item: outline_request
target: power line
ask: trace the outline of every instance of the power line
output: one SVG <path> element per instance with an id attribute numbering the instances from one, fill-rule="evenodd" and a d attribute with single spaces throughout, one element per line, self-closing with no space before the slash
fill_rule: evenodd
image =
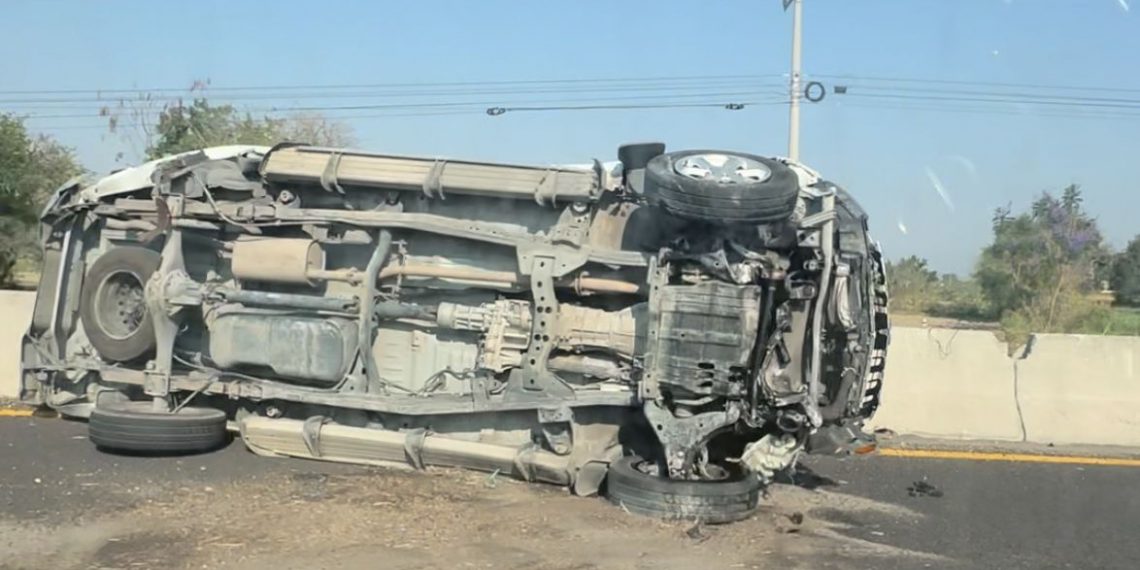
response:
<path id="1" fill-rule="evenodd" d="M 358 110 L 392 108 L 425 107 L 459 105 L 494 105 L 498 106 L 539 104 L 546 103 L 567 103 L 598 101 L 671 99 L 699 97 L 703 98 L 712 97 L 728 97 L 753 96 L 757 93 L 751 91 L 742 92 L 703 93 L 687 95 L 674 95 L 583 98 L 525 101 L 514 103 L 504 103 L 500 101 L 494 101 L 437 103 L 378 105 L 361 105 L 326 107 L 317 106 L 301 107 L 277 108 L 270 110 L 274 112 L 321 111 Z M 642 107 L 649 108 L 648 105 L 629 104 L 634 108 Z M 560 107 L 550 107 L 554 109 Z"/>
<path id="2" fill-rule="evenodd" d="M 406 91 L 330 93 L 258 94 L 240 94 L 215 97 L 206 92 L 193 92 L 178 96 L 160 97 L 141 97 L 134 99 L 113 99 L 84 97 L 80 98 L 14 98 L 0 99 L 0 103 L 9 106 L 49 105 L 74 103 L 109 104 L 140 102 L 175 102 L 201 98 L 225 101 L 248 101 L 326 99 L 384 98 L 413 96 L 430 97 L 485 95 L 533 95 L 555 93 L 653 92 L 666 91 L 688 91 L 713 88 L 778 88 L 778 84 L 747 82 L 711 82 L 698 85 L 643 85 L 635 87 L 620 86 L 565 88 L 458 90 L 436 91 Z"/>
<path id="3" fill-rule="evenodd" d="M 894 88 L 874 86 L 860 86 L 855 88 L 848 87 L 843 97 L 852 97 L 939 102 L 963 102 L 1054 106 L 1078 108 L 1106 108 L 1131 109 L 1140 108 L 1140 99 L 1051 95 L 1039 95 L 1030 93 L 994 92 L 974 90 L 952 90 L 917 88 Z M 248 113 L 319 112 L 394 109 L 428 109 L 476 105 L 487 106 L 532 106 L 550 103 L 672 100 L 717 97 L 744 97 L 760 94 L 781 98 L 787 97 L 776 89 L 764 90 L 656 94 L 644 95 L 609 95 L 594 97 L 567 97 L 554 99 L 437 101 L 433 102 L 406 102 L 348 105 L 308 105 L 253 107 L 239 109 Z M 91 113 L 27 114 L 26 119 L 43 120 L 115 115 L 98 108 Z M 875 91 L 871 93 L 861 93 L 864 89 Z"/>
<path id="4" fill-rule="evenodd" d="M 730 92 L 712 92 L 685 94 L 641 95 L 593 97 L 580 97 L 532 100 L 492 100 L 373 104 L 329 106 L 303 106 L 244 108 L 239 111 L 250 113 L 272 113 L 317 111 L 324 112 L 393 109 L 420 109 L 471 106 L 508 106 L 559 103 L 659 100 L 664 99 L 720 98 L 751 97 L 761 93 L 750 90 Z M 24 117 L 28 119 L 46 119 L 112 117 L 113 113 L 97 112 L 93 114 L 31 114 Z M 785 97 L 787 95 L 771 90 L 768 94 L 774 97 Z"/>
<path id="5" fill-rule="evenodd" d="M 1011 88 L 1048 89 L 1067 91 L 1087 91 L 1133 93 L 1140 93 L 1140 88 L 1130 88 L 1110 86 L 1069 85 L 1026 83 L 960 80 L 929 78 L 888 77 L 882 76 L 868 76 L 849 74 L 810 74 L 814 78 L 841 79 L 882 82 L 933 84 L 962 85 Z"/>
<path id="6" fill-rule="evenodd" d="M 1140 101 L 1129 103 L 1106 103 L 1091 101 L 1066 101 L 1044 100 L 1033 100 L 1010 98 L 1003 98 L 999 95 L 988 97 L 916 95 L 900 94 L 865 94 L 849 92 L 842 97 L 855 97 L 885 99 L 928 101 L 982 102 L 994 103 L 1023 104 L 1074 107 L 1140 109 Z"/>
<path id="7" fill-rule="evenodd" d="M 653 81 L 699 81 L 723 79 L 751 79 L 781 77 L 783 74 L 771 74 L 698 75 L 682 76 L 657 76 L 643 77 L 550 79 L 431 82 L 398 82 L 339 84 L 288 84 L 261 86 L 216 86 L 207 83 L 200 88 L 205 90 L 216 91 L 248 91 L 269 90 L 274 91 L 300 89 L 345 89 L 370 88 L 439 87 L 505 85 L 539 85 L 546 84 L 557 85 L 591 83 L 639 83 Z M 127 88 L 100 89 L 96 88 L 82 89 L 22 90 L 0 90 L 0 94 L 57 94 L 80 93 L 137 93 L 176 92 L 185 93 L 193 90 L 194 86 L 188 87 Z"/>
<path id="8" fill-rule="evenodd" d="M 337 120 L 357 120 L 387 118 L 452 116 L 457 115 L 469 115 L 473 116 L 485 114 L 485 108 L 471 108 L 467 109 L 455 109 L 424 111 L 419 111 L 358 115 L 352 115 L 336 117 Z M 145 126 L 141 122 L 115 122 L 113 130 L 110 124 L 106 122 L 99 124 L 77 124 L 44 126 L 38 128 L 45 130 L 91 130 L 95 129 L 113 131 L 117 130 Z"/>
<path id="9" fill-rule="evenodd" d="M 911 111 L 998 115 L 1018 117 L 1049 118 L 1102 119 L 1140 119 L 1140 113 L 1116 112 L 1096 109 L 1085 111 L 1061 109 L 1052 109 L 1036 110 L 1032 113 L 1016 112 L 1004 106 L 958 105 L 954 104 L 898 102 L 890 103 L 883 101 L 845 101 L 839 104 L 841 109 L 848 108 L 869 109 L 906 112 Z"/>
<path id="10" fill-rule="evenodd" d="M 226 98 L 236 100 L 325 98 L 330 97 L 384 97 L 411 96 L 569 92 L 644 91 L 679 89 L 706 89 L 711 86 L 748 85 L 765 78 L 781 77 L 783 74 L 738 74 L 728 75 L 657 76 L 628 78 L 592 78 L 480 81 L 360 83 L 352 84 L 287 84 L 256 86 L 212 86 L 184 88 L 162 87 L 151 88 L 0 90 L 0 95 L 34 95 L 89 94 L 95 97 L 58 99 L 32 98 L 0 98 L 0 103 L 20 103 L 37 104 L 85 102 L 104 103 L 122 101 L 123 97 L 108 98 L 103 96 L 110 94 L 147 96 L 163 92 L 171 95 L 149 98 L 158 101 L 191 98 L 197 95 L 208 96 L 213 93 L 234 93 Z M 865 82 L 909 83 L 1077 91 L 1140 93 L 1140 88 L 1125 88 L 1110 86 L 1086 86 L 901 77 L 869 76 L 850 74 L 811 74 L 812 78 L 844 79 Z M 350 91 L 337 93 L 273 93 L 299 90 Z M 889 87 L 857 84 L 861 88 L 885 89 Z M 783 88 L 780 83 L 761 83 L 760 86 Z M 918 90 L 912 87 L 891 86 L 900 90 Z M 421 89 L 417 91 L 406 91 L 410 88 Z"/>
<path id="11" fill-rule="evenodd" d="M 857 86 L 846 86 L 846 94 L 851 94 L 852 89 L 857 92 L 862 90 L 881 91 L 893 91 L 909 93 L 927 93 L 949 95 L 981 96 L 988 97 L 1012 97 L 1033 100 L 1041 99 L 1080 102 L 1102 102 L 1140 104 L 1140 99 L 1063 95 L 1000 91 L 959 90 L 949 89 L 884 86 L 870 85 L 866 86 L 861 85 Z"/>
<path id="12" fill-rule="evenodd" d="M 778 74 L 743 74 L 609 78 L 336 84 L 289 84 L 262 86 L 207 87 L 193 90 L 172 88 L 140 89 L 106 89 L 0 90 L 0 94 L 18 96 L 0 100 L 6 109 L 31 106 L 48 111 L 23 114 L 24 119 L 46 121 L 75 118 L 119 118 L 140 113 L 157 114 L 161 110 L 130 108 L 132 104 L 175 102 L 201 95 L 215 105 L 232 104 L 240 112 L 266 114 L 301 112 L 333 113 L 337 120 L 401 116 L 428 116 L 485 112 L 490 108 L 523 112 L 722 107 L 735 105 L 786 104 L 789 98 L 782 85 L 761 80 Z M 868 104 L 847 104 L 855 108 L 874 108 L 878 99 L 900 108 L 936 111 L 1003 113 L 1012 105 L 1040 106 L 1039 116 L 1054 108 L 1054 116 L 1091 117 L 1132 117 L 1126 111 L 1140 108 L 1140 98 L 1112 97 L 1104 93 L 1140 93 L 1140 89 L 1106 87 L 832 74 L 815 74 L 811 77 L 852 80 L 841 97 L 868 100 Z M 95 98 L 17 97 L 21 95 L 75 95 L 96 94 Z M 320 99 L 358 99 L 360 104 L 317 104 Z M 101 97 L 113 93 L 141 96 L 137 99 L 121 98 L 110 100 Z M 372 110 L 384 113 L 369 115 L 338 115 L 343 112 Z M 91 109 L 91 113 L 53 113 L 54 111 Z M 252 107 L 236 106 L 237 101 L 263 102 Z M 107 128 L 103 125 L 73 125 L 77 128 Z M 174 95 L 154 97 L 151 92 L 178 93 Z M 754 101 L 755 96 L 771 96 L 772 100 Z M 1066 111 L 1085 112 L 1074 115 L 1061 115 Z M 732 100 L 739 97 L 750 99 L 744 102 Z M 132 124 L 120 121 L 124 129 Z M 292 104 L 272 104 L 278 100 Z M 73 105 L 89 101 L 89 106 Z M 961 104 L 976 104 L 972 109 Z"/>
<path id="13" fill-rule="evenodd" d="M 745 89 L 750 93 L 776 94 L 786 96 L 781 85 L 773 84 L 744 84 L 736 83 L 718 84 L 709 84 L 676 87 L 670 86 L 645 86 L 634 89 L 628 88 L 616 89 L 528 90 L 512 90 L 433 92 L 326 94 L 319 94 L 280 96 L 271 95 L 254 97 L 247 100 L 286 100 L 290 102 L 298 102 L 309 99 L 338 98 L 369 100 L 414 97 L 428 99 L 463 96 L 488 95 L 501 95 L 515 97 L 525 97 L 549 94 L 598 94 L 601 99 L 627 99 L 637 97 L 664 97 L 675 96 L 682 97 L 705 96 L 712 90 Z M 90 101 L 89 105 L 59 105 L 63 101 L 12 104 L 9 100 L 0 100 L 6 110 L 30 112 L 90 109 L 94 112 L 101 112 L 105 109 L 125 108 L 130 105 L 145 104 L 181 103 L 187 98 Z M 235 99 L 223 97 L 215 97 L 201 94 L 213 104 L 231 104 Z M 662 93 L 657 95 L 641 95 L 641 93 Z M 272 109 L 278 106 L 270 105 L 265 109 Z"/>
<path id="14" fill-rule="evenodd" d="M 208 87 L 201 91 L 191 91 L 160 88 L 169 91 L 178 91 L 185 96 L 153 97 L 141 90 L 127 89 L 98 90 L 79 89 L 0 91 L 7 94 L 95 93 L 101 96 L 96 98 L 16 98 L 0 99 L 7 109 L 77 110 L 93 108 L 92 114 L 106 115 L 105 107 L 141 102 L 174 102 L 200 95 L 215 102 L 288 100 L 293 103 L 313 99 L 342 98 L 362 100 L 411 97 L 432 99 L 453 96 L 493 95 L 526 96 L 556 93 L 617 93 L 606 97 L 567 99 L 580 101 L 701 97 L 720 94 L 709 90 L 746 89 L 764 94 L 778 95 L 783 85 L 755 81 L 772 75 L 753 75 L 664 76 L 633 78 L 592 78 L 491 81 L 375 83 L 329 85 L 309 84 L 233 87 Z M 1140 89 L 918 78 L 863 76 L 851 74 L 819 74 L 812 77 L 852 79 L 858 83 L 848 86 L 848 95 L 931 100 L 1008 103 L 1039 103 L 1045 105 L 1062 105 L 1069 103 L 1091 106 L 1130 108 L 1140 104 L 1140 99 L 1048 93 L 1010 92 L 1010 88 L 1127 92 L 1140 93 Z M 462 101 L 428 102 L 332 106 L 272 105 L 244 109 L 249 112 L 285 112 L 291 110 L 309 110 L 318 111 L 346 109 L 430 107 L 469 103 Z M 952 89 L 913 86 L 906 83 L 925 85 L 963 85 L 996 87 L 1002 90 Z M 103 93 L 127 93 L 145 95 L 139 99 L 101 99 Z M 37 112 L 25 116 L 38 119 L 85 117 L 81 114 L 44 115 Z M 513 101 L 475 101 L 474 104 L 514 105 Z M 320 93 L 294 92 L 308 89 L 323 89 L 337 91 Z M 88 107 L 59 105 L 85 102 L 93 103 Z M 383 88 L 389 91 L 352 91 L 350 90 Z M 212 94 L 220 91 L 228 94 L 220 98 Z M 924 97 L 902 94 L 929 94 Z M 408 88 L 420 88 L 416 91 L 400 90 Z M 883 82 L 905 85 L 882 85 Z"/>
<path id="15" fill-rule="evenodd" d="M 853 83 L 842 85 L 844 91 L 835 93 L 844 107 L 909 111 L 947 112 L 1086 119 L 1140 119 L 1140 114 L 1127 112 L 1134 109 L 1140 110 L 1140 99 L 1100 96 L 1106 93 L 1140 93 L 1140 89 L 1112 87 L 1038 84 L 1032 83 L 997 82 L 940 79 L 868 76 L 849 74 L 814 74 L 812 78 L 850 79 Z M 1037 107 L 1030 113 L 1025 112 L 1027 108 Z"/>
<path id="16" fill-rule="evenodd" d="M 541 111 L 564 112 L 612 110 L 633 110 L 718 108 L 730 110 L 742 110 L 754 106 L 788 104 L 786 101 L 724 101 L 720 102 L 674 103 L 624 104 L 602 105 L 572 105 L 533 107 L 522 106 L 489 108 L 477 107 L 462 109 L 456 108 L 404 113 L 390 113 L 366 115 L 353 115 L 330 117 L 337 120 L 350 120 L 409 117 L 428 117 L 458 115 L 497 115 L 509 112 L 537 112 Z M 114 130 L 139 127 L 145 124 L 137 122 L 116 122 L 113 129 L 110 124 L 45 126 L 40 128 L 47 130 L 84 130 L 91 129 Z M 498 108 L 503 112 L 490 112 Z"/>
<path id="17" fill-rule="evenodd" d="M 505 107 L 501 109 L 505 112 L 534 111 L 569 111 L 602 110 L 647 109 L 686 108 L 707 108 L 720 107 L 732 110 L 739 110 L 749 106 L 777 104 L 787 104 L 787 101 L 748 101 L 744 102 L 696 103 L 635 104 L 562 106 Z"/>

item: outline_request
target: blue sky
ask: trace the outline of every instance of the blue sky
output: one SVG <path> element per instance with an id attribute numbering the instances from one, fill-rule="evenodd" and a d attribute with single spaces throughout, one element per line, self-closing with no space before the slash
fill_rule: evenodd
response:
<path id="1" fill-rule="evenodd" d="M 326 0 L 261 2 L 198 0 L 194 2 L 43 0 L 5 0 L 0 21 L 0 91 L 183 87 L 198 79 L 209 79 L 213 88 L 244 86 L 757 75 L 756 99 L 769 100 L 789 67 L 790 19 L 777 0 L 719 1 L 608 1 L 354 2 Z M 828 93 L 827 99 L 804 107 L 802 160 L 854 192 L 873 216 L 873 229 L 892 257 L 914 254 L 929 258 L 937 270 L 967 273 L 988 238 L 991 212 L 998 206 L 1025 207 L 1037 193 L 1077 182 L 1111 242 L 1119 248 L 1140 231 L 1138 173 L 1140 110 L 978 105 L 964 102 L 865 99 Z M 939 88 L 991 91 L 994 83 L 1104 87 L 1121 91 L 1065 91 L 1070 95 L 1140 100 L 1140 24 L 1125 0 L 805 0 L 805 73 L 829 85 L 847 84 L 852 94 L 883 84 L 865 78 L 922 78 L 987 84 L 891 83 L 921 90 L 909 96 L 937 96 Z M 544 163 L 613 158 L 618 143 L 641 140 L 665 140 L 671 148 L 721 147 L 774 155 L 786 152 L 787 108 L 781 105 L 756 105 L 735 112 L 718 108 L 529 113 L 396 116 L 349 119 L 362 146 L 372 150 Z M 120 137 L 104 133 L 92 105 L 70 105 L 90 118 L 30 119 L 28 125 L 73 146 L 87 167 L 100 171 L 115 167 L 117 154 L 134 152 Z M 0 101 L 0 111 L 44 114 L 44 108 Z"/>

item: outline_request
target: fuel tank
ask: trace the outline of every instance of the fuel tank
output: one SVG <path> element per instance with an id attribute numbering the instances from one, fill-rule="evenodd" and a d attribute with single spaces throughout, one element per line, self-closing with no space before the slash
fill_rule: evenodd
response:
<path id="1" fill-rule="evenodd" d="M 341 318 L 314 318 L 275 313 L 243 312 L 223 312 L 209 322 L 209 357 L 219 368 L 331 387 L 342 380 L 352 362 L 357 343 L 357 323 Z"/>

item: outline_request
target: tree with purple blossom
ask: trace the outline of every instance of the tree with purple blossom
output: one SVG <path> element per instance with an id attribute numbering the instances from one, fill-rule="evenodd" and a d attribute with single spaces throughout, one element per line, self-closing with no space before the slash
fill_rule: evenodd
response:
<path id="1" fill-rule="evenodd" d="M 1034 332 L 1061 332 L 1086 317 L 1092 309 L 1084 295 L 1096 287 L 1098 273 L 1111 258 L 1095 220 L 1084 211 L 1081 193 L 1078 185 L 1069 185 L 1057 196 L 1046 191 L 1032 205 L 1029 211 L 1015 216 L 1008 207 L 997 210 L 993 218 L 994 242 L 983 250 L 975 272 L 975 277 L 998 313 L 1011 340 L 1022 340 Z"/>

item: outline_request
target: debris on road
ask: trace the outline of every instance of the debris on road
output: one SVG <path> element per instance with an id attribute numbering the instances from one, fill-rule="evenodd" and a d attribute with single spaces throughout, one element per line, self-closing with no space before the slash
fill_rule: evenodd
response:
<path id="1" fill-rule="evenodd" d="M 497 477 L 501 471 L 499 469 L 495 469 L 487 478 L 483 485 L 489 488 L 493 488 L 497 487 Z"/>
<path id="2" fill-rule="evenodd" d="M 702 520 L 697 520 L 690 528 L 685 531 L 687 537 L 696 541 L 699 543 L 709 539 L 710 535 L 704 532 L 704 526 Z"/>
<path id="3" fill-rule="evenodd" d="M 913 497 L 926 496 L 936 498 L 941 498 L 944 494 L 942 490 L 927 482 L 925 478 L 923 480 L 917 481 L 907 488 L 908 496 Z"/>

